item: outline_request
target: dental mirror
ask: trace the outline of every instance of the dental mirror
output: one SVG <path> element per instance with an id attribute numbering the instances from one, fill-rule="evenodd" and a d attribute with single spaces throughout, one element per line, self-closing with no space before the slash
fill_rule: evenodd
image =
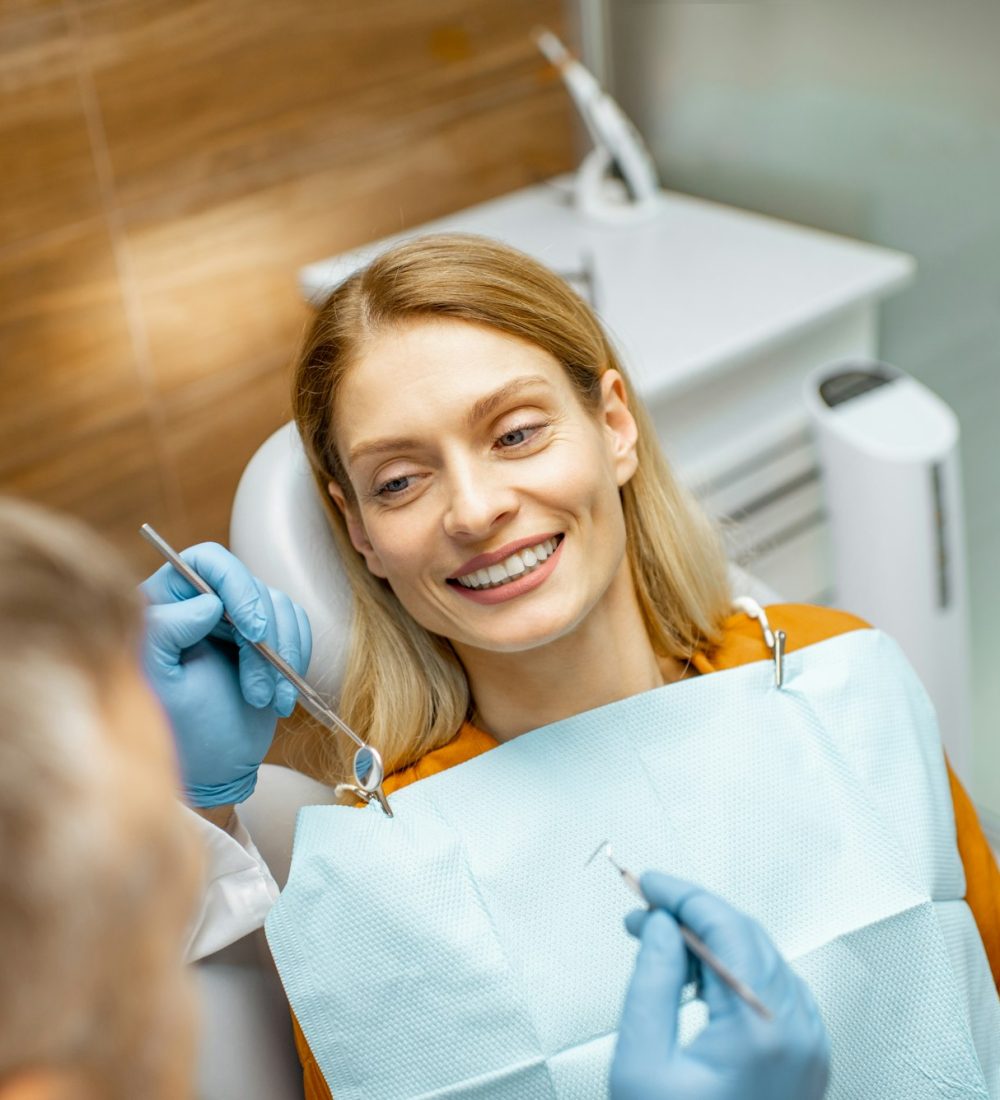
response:
<path id="1" fill-rule="evenodd" d="M 367 744 L 356 750 L 353 760 L 353 769 L 356 782 L 359 787 L 369 793 L 375 792 L 382 782 L 384 777 L 384 766 L 380 755 L 377 750 Z"/>

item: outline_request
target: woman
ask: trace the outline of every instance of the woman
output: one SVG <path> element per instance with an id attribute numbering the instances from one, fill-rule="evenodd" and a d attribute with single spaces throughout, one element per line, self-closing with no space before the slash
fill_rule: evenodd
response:
<path id="1" fill-rule="evenodd" d="M 293 385 L 294 414 L 335 529 L 356 602 L 355 634 L 342 692 L 345 719 L 378 746 L 391 773 L 450 742 L 467 718 L 501 741 L 563 716 L 684 677 L 694 653 L 718 643 L 730 605 L 725 559 L 713 529 L 673 481 L 649 423 L 597 321 L 583 302 L 556 276 L 498 244 L 474 238 L 424 239 L 393 252 L 332 294 L 308 336 Z M 588 669 L 586 694 L 567 699 L 553 690 L 568 666 Z M 520 552 L 524 571 L 502 583 L 486 580 L 489 566 L 520 570 L 510 555 Z M 530 623 L 516 598 L 526 589 L 533 593 Z M 521 687 L 515 712 L 508 687 L 514 677 Z M 390 446 L 410 435 L 410 449 Z"/>
<path id="2" fill-rule="evenodd" d="M 768 658 L 757 624 L 731 612 L 725 561 L 713 529 L 673 480 L 657 448 L 653 431 L 607 339 L 587 306 L 552 273 L 510 249 L 475 237 L 420 239 L 391 250 L 333 292 L 310 329 L 293 389 L 296 420 L 332 523 L 356 601 L 352 643 L 341 696 L 342 715 L 383 754 L 389 793 L 545 727 L 629 701 L 667 687 Z M 972 909 L 997 968 L 996 870 L 962 791 L 953 786 Z M 787 606 L 770 610 L 773 627 L 787 631 L 790 651 L 861 630 L 865 624 L 843 613 Z M 232 776 L 190 775 L 190 785 L 217 821 L 231 819 Z M 313 735 L 299 764 L 333 781 L 347 774 L 340 744 Z M 311 1096 L 325 1094 L 323 1077 L 299 1033 Z M 251 754 L 241 764 L 245 792 L 255 769 Z"/>

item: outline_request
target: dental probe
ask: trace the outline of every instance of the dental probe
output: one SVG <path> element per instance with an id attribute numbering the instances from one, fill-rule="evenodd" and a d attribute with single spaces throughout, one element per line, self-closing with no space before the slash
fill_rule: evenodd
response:
<path id="1" fill-rule="evenodd" d="M 683 924 L 678 922 L 679 931 L 688 949 L 704 964 L 710 967 L 726 985 L 760 1015 L 765 1020 L 774 1019 L 771 1011 L 766 1007 L 746 984 L 739 979 L 722 963 L 699 937 Z M 609 842 L 603 841 L 585 863 L 586 867 L 602 852 L 612 865 L 616 869 L 627 886 L 649 907 L 648 901 L 643 894 L 638 876 L 615 859 Z"/>
<path id="2" fill-rule="evenodd" d="M 267 643 L 245 640 L 296 688 L 303 707 L 315 718 L 329 729 L 346 734 L 358 747 L 354 757 L 355 778 L 363 794 L 374 797 L 388 817 L 394 816 L 382 788 L 384 770 L 380 754 L 357 735 L 322 699 L 315 690 L 273 649 Z M 157 549 L 166 560 L 199 591 L 208 595 L 218 595 L 204 579 L 148 524 L 140 526 L 140 534 Z M 222 618 L 238 632 L 238 628 L 225 609 Z M 362 776 L 359 760 L 368 765 Z"/>

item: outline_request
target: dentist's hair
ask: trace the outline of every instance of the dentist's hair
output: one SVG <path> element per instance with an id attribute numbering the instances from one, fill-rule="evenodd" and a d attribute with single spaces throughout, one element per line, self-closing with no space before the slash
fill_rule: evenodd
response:
<path id="1" fill-rule="evenodd" d="M 340 382 L 374 336 L 411 319 L 448 318 L 483 325 L 529 342 L 551 354 L 562 366 L 585 410 L 598 414 L 602 373 L 613 368 L 623 375 L 629 408 L 638 425 L 638 468 L 621 492 L 626 534 L 626 551 L 649 638 L 657 654 L 683 659 L 718 642 L 730 601 L 726 560 L 715 527 L 673 477 L 659 447 L 651 421 L 594 313 L 564 280 L 528 256 L 488 238 L 457 234 L 419 237 L 390 249 L 337 287 L 325 301 L 307 333 L 294 374 L 293 412 L 355 596 L 352 638 L 340 703 L 345 719 L 381 751 L 388 771 L 404 766 L 451 740 L 472 709 L 466 675 L 448 640 L 425 630 L 405 611 L 387 583 L 371 574 L 351 543 L 343 516 L 331 500 L 326 485 L 335 480 L 352 506 L 357 502 L 334 436 Z M 327 766 L 344 766 L 331 747 Z"/>
<path id="2" fill-rule="evenodd" d="M 0 1085 L 41 1074 L 69 1075 L 77 1096 L 116 1100 L 184 1097 L 192 1023 L 180 938 L 190 900 L 159 892 L 178 856 L 181 820 L 153 822 L 124 839 L 113 812 L 134 795 L 114 787 L 107 766 L 110 747 L 101 716 L 128 661 L 137 669 L 142 607 L 128 568 L 114 550 L 83 525 L 22 502 L 0 497 Z M 165 926 L 175 934 L 156 935 Z"/>

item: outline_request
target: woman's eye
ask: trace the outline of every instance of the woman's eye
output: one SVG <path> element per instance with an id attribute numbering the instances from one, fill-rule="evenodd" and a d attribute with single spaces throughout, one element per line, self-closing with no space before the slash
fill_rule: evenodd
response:
<path id="1" fill-rule="evenodd" d="M 376 491 L 376 495 L 385 497 L 399 494 L 409 487 L 409 476 L 400 476 L 388 480 L 379 485 Z"/>
<path id="2" fill-rule="evenodd" d="M 528 441 L 543 425 L 526 425 L 508 431 L 498 437 L 497 442 L 502 448 L 514 448 Z"/>

